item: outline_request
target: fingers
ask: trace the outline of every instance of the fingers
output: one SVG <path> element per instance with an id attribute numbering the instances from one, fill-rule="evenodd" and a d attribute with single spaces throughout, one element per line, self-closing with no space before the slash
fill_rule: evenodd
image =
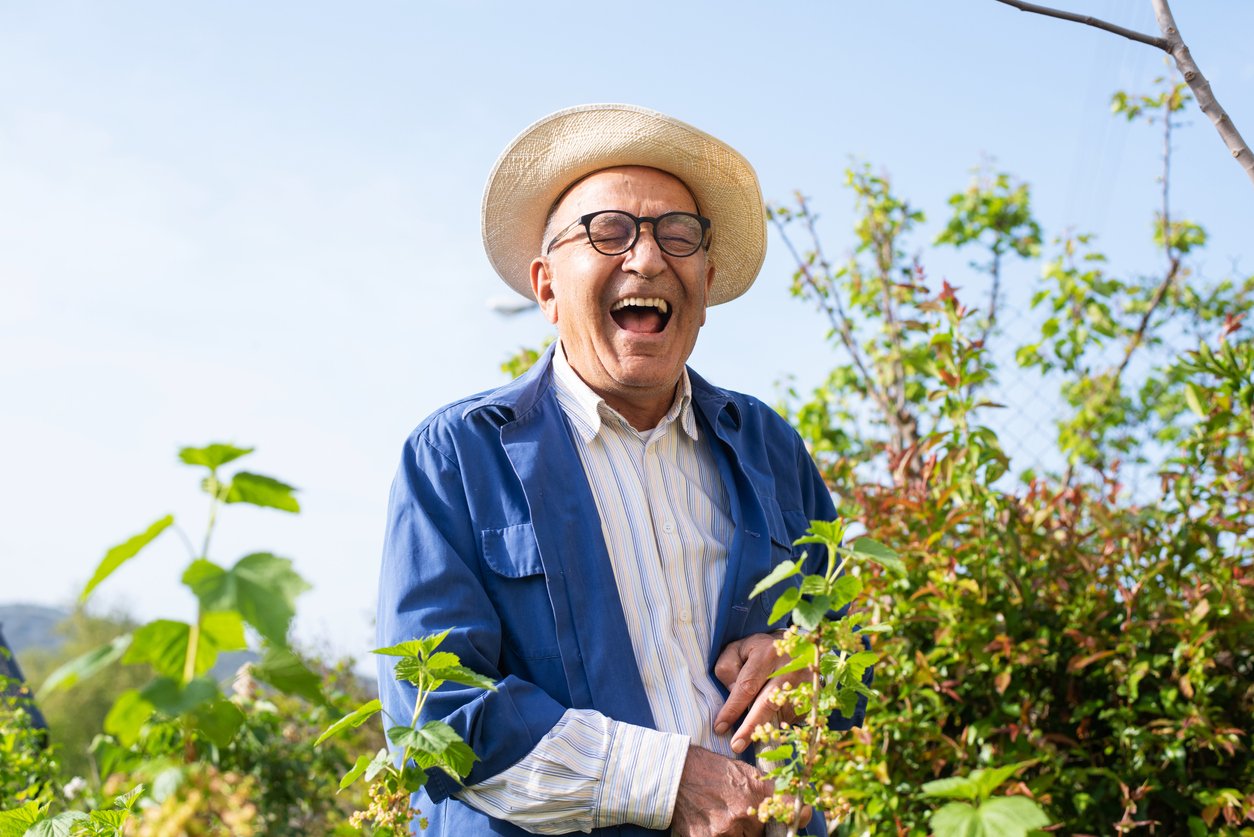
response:
<path id="1" fill-rule="evenodd" d="M 774 723 L 779 719 L 779 708 L 770 699 L 785 678 L 776 678 L 767 682 L 758 692 L 743 721 L 733 735 L 731 745 L 734 752 L 740 753 L 748 746 L 754 729 L 758 726 L 769 722 Z"/>
<path id="2" fill-rule="evenodd" d="M 729 690 L 728 699 L 715 717 L 714 726 L 716 734 L 725 734 L 743 713 L 754 703 L 770 675 L 779 666 L 779 658 L 773 649 L 773 639 L 764 635 L 756 635 L 728 646 L 720 657 L 715 671 Z M 755 641 L 760 637 L 762 641 Z"/>

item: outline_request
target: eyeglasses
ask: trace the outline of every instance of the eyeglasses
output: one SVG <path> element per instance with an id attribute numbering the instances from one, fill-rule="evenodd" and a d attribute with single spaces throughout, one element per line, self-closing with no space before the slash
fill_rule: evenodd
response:
<path id="1" fill-rule="evenodd" d="M 585 228 L 589 242 L 597 252 L 610 256 L 619 255 L 632 249 L 638 241 L 641 222 L 653 224 L 654 238 L 663 252 L 675 257 L 691 256 L 706 243 L 711 222 L 708 218 L 688 212 L 671 212 L 655 217 L 638 217 L 621 210 L 603 210 L 581 216 L 552 238 L 544 253 L 549 254 L 557 242 L 575 227 L 581 225 Z"/>

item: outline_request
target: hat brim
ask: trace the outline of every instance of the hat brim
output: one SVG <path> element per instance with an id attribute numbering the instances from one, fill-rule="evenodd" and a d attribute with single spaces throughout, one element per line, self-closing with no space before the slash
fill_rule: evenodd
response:
<path id="1" fill-rule="evenodd" d="M 497 160 L 485 187 L 482 208 L 482 237 L 489 260 L 506 285 L 531 300 L 530 264 L 541 252 L 543 233 L 549 209 L 567 187 L 586 175 L 606 168 L 631 165 L 653 167 L 677 176 L 693 192 L 702 213 L 712 220 L 711 258 L 716 268 L 708 304 L 721 304 L 744 294 L 756 277 L 764 260 L 766 247 L 766 220 L 763 198 L 756 173 L 746 159 L 727 144 L 683 122 L 650 109 L 624 104 L 591 104 L 560 110 L 532 124 L 514 139 Z"/>

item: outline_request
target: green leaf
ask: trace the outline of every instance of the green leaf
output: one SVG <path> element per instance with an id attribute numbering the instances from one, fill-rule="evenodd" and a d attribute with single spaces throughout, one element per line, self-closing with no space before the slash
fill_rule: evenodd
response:
<path id="1" fill-rule="evenodd" d="M 1026 837 L 1029 831 L 1049 825 L 1050 820 L 1036 801 L 1023 796 L 1008 796 L 991 799 L 978 806 L 977 814 L 987 834 L 1008 837 Z"/>
<path id="2" fill-rule="evenodd" d="M 309 669 L 302 660 L 289 650 L 285 648 L 268 647 L 260 663 L 252 667 L 253 675 L 286 694 L 302 697 L 315 704 L 326 706 L 330 705 L 322 691 L 322 682 L 321 677 Z"/>
<path id="3" fill-rule="evenodd" d="M 40 701 L 57 688 L 68 688 L 121 658 L 132 641 L 132 635 L 128 633 L 119 636 L 105 644 L 63 664 L 50 673 L 41 686 L 35 700 Z"/>
<path id="4" fill-rule="evenodd" d="M 869 668 L 877 661 L 878 655 L 872 652 L 866 651 L 860 651 L 849 657 L 846 662 L 847 669 L 851 680 L 858 683 L 862 681 L 866 671 Z"/>
<path id="5" fill-rule="evenodd" d="M 49 819 L 42 820 L 33 826 L 25 833 L 25 837 L 70 837 L 78 823 L 89 821 L 88 815 L 80 811 L 65 811 Z"/>
<path id="6" fill-rule="evenodd" d="M 143 726 L 155 712 L 153 705 L 142 697 L 138 690 L 131 689 L 124 692 L 117 698 L 104 719 L 103 727 L 106 732 L 113 736 L 125 747 L 129 747 L 135 743 Z"/>
<path id="7" fill-rule="evenodd" d="M 799 545 L 807 543 L 822 543 L 830 545 L 838 544 L 843 540 L 845 525 L 839 520 L 830 521 L 818 520 L 812 520 L 807 530 L 809 534 L 794 541 L 794 545 Z"/>
<path id="8" fill-rule="evenodd" d="M 979 769 L 972 771 L 971 778 L 978 783 L 981 798 L 987 798 L 1009 778 L 1021 768 L 1031 763 L 1026 761 L 989 769 Z"/>
<path id="9" fill-rule="evenodd" d="M 244 722 L 245 718 L 243 712 L 231 700 L 219 699 L 193 709 L 191 713 L 191 721 L 194 727 L 200 731 L 216 745 L 221 748 L 229 745 Z"/>
<path id="10" fill-rule="evenodd" d="M 419 639 L 410 640 L 399 644 L 373 650 L 374 654 L 389 656 L 417 656 L 425 658 L 432 654 L 452 630 L 450 629 L 437 634 L 430 635 Z"/>
<path id="11" fill-rule="evenodd" d="M 800 600 L 801 596 L 801 591 L 795 587 L 790 587 L 783 592 L 776 601 L 768 618 L 768 622 L 772 624 L 776 623 L 791 611 Z"/>
<path id="12" fill-rule="evenodd" d="M 779 564 L 751 590 L 749 597 L 753 598 L 778 583 L 800 572 L 798 563 L 786 559 Z"/>
<path id="13" fill-rule="evenodd" d="M 294 487 L 267 476 L 246 472 L 239 472 L 233 476 L 225 497 L 225 503 L 243 503 L 295 513 L 300 511 L 299 503 L 293 495 L 296 490 Z"/>
<path id="14" fill-rule="evenodd" d="M 219 651 L 230 651 L 247 649 L 243 619 L 237 611 L 202 612 L 200 623 L 201 641 L 208 640 Z"/>
<path id="15" fill-rule="evenodd" d="M 366 772 L 372 762 L 372 757 L 366 754 L 362 754 L 356 760 L 353 767 L 344 775 L 339 783 L 339 791 L 344 790 L 350 786 Z"/>
<path id="16" fill-rule="evenodd" d="M 805 643 L 801 652 L 790 661 L 772 672 L 770 678 L 812 667 L 817 663 L 817 646 L 812 643 Z"/>
<path id="17" fill-rule="evenodd" d="M 785 744 L 765 752 L 758 754 L 758 758 L 762 760 L 776 762 L 791 759 L 794 751 L 792 745 Z"/>
<path id="18" fill-rule="evenodd" d="M 1206 400 L 1202 391 L 1198 386 L 1192 383 L 1186 383 L 1185 388 L 1185 398 L 1189 407 L 1199 418 L 1204 419 L 1208 418 L 1209 412 L 1204 405 Z"/>
<path id="19" fill-rule="evenodd" d="M 187 464 L 203 466 L 214 470 L 222 465 L 253 452 L 255 448 L 242 448 L 227 444 L 217 443 L 212 443 L 202 448 L 186 447 L 179 450 L 179 459 Z"/>
<path id="20" fill-rule="evenodd" d="M 813 631 L 830 611 L 830 600 L 825 596 L 819 596 L 809 600 L 801 600 L 793 610 L 793 621 L 806 631 Z"/>
<path id="21" fill-rule="evenodd" d="M 41 817 L 40 805 L 39 801 L 31 801 L 18 808 L 0 812 L 0 837 L 22 837 L 30 826 L 39 821 Z"/>
<path id="22" fill-rule="evenodd" d="M 883 567 L 890 572 L 897 575 L 905 575 L 906 571 L 904 563 L 898 558 L 897 553 L 875 540 L 862 536 L 853 542 L 852 550 L 855 554 L 868 558 Z"/>
<path id="23" fill-rule="evenodd" d="M 477 758 L 452 727 L 441 721 L 432 720 L 419 729 L 400 726 L 390 728 L 387 733 L 389 739 L 395 745 L 409 748 L 416 762 L 422 767 L 439 767 L 459 779 L 468 774 Z"/>
<path id="24" fill-rule="evenodd" d="M 212 678 L 204 677 L 195 678 L 184 686 L 178 680 L 168 677 L 162 677 L 151 682 L 140 691 L 140 697 L 157 710 L 171 717 L 181 716 L 194 710 L 220 696 L 219 686 Z"/>
<path id="25" fill-rule="evenodd" d="M 861 592 L 863 588 L 862 581 L 856 576 L 846 574 L 841 576 L 832 584 L 831 605 L 832 610 L 838 610 L 853 601 Z"/>
<path id="26" fill-rule="evenodd" d="M 205 611 L 236 611 L 264 637 L 276 645 L 285 647 L 288 628 L 295 613 L 295 597 L 310 587 L 292 568 L 289 560 L 266 553 L 253 553 L 242 558 L 228 571 L 205 559 L 194 561 L 183 575 L 183 582 L 195 593 Z"/>
<path id="27" fill-rule="evenodd" d="M 160 675 L 170 678 L 182 678 L 189 649 L 190 625 L 170 620 L 155 620 L 135 630 L 131 643 L 121 661 L 127 664 L 148 664 Z M 211 638 L 203 635 L 198 639 L 194 669 L 196 674 L 201 674 L 209 670 L 217 660 L 218 650 Z"/>
<path id="28" fill-rule="evenodd" d="M 827 595 L 829 591 L 827 581 L 825 577 L 821 575 L 807 575 L 801 580 L 800 591 L 803 595 L 813 596 L 818 595 Z"/>
<path id="29" fill-rule="evenodd" d="M 921 787 L 921 795 L 925 797 L 968 799 L 974 800 L 980 797 L 980 783 L 973 777 L 963 777 L 956 776 L 926 782 Z"/>
<path id="30" fill-rule="evenodd" d="M 458 683 L 458 684 L 492 691 L 496 691 L 496 682 L 491 678 L 480 674 L 466 667 L 459 665 L 452 665 L 435 668 L 430 668 L 430 672 L 437 681 Z"/>
<path id="31" fill-rule="evenodd" d="M 173 515 L 168 515 L 153 523 L 143 532 L 110 549 L 103 558 L 80 596 L 80 601 L 85 601 L 94 589 L 122 565 L 135 556 L 174 522 Z"/>
<path id="32" fill-rule="evenodd" d="M 974 806 L 960 802 L 954 802 L 946 805 L 933 813 L 929 821 L 935 837 L 984 837 L 985 833 L 980 823 Z"/>
<path id="33" fill-rule="evenodd" d="M 143 793 L 145 786 L 141 783 L 126 793 L 115 797 L 114 802 L 115 807 L 120 809 L 131 810 L 139 797 Z"/>
<path id="34" fill-rule="evenodd" d="M 318 746 L 328 739 L 337 735 L 342 731 L 359 727 L 382 710 L 381 702 L 377 699 L 373 699 L 357 708 L 334 723 L 329 727 L 315 740 L 314 745 Z"/>

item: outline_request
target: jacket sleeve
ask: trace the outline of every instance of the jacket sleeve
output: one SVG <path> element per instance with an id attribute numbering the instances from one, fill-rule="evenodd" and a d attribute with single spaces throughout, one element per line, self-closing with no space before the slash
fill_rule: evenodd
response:
<path id="1" fill-rule="evenodd" d="M 446 630 L 450 631 L 439 650 L 456 653 L 462 664 L 499 682 L 495 693 L 448 683 L 427 699 L 420 721 L 443 719 L 465 740 L 479 758 L 465 782 L 470 785 L 501 772 L 524 757 L 561 718 L 566 708 L 538 687 L 513 675 L 503 677 L 499 667 L 502 637 L 500 621 L 482 583 L 475 526 L 467 502 L 467 488 L 457 461 L 434 445 L 427 432 L 421 430 L 409 440 L 391 489 L 380 579 L 377 624 L 378 641 L 383 647 Z M 411 684 L 396 680 L 392 670 L 396 657 L 378 657 L 380 694 L 388 726 L 410 724 L 417 692 Z M 460 787 L 456 781 L 439 770 L 430 770 L 425 791 L 438 803 Z"/>

